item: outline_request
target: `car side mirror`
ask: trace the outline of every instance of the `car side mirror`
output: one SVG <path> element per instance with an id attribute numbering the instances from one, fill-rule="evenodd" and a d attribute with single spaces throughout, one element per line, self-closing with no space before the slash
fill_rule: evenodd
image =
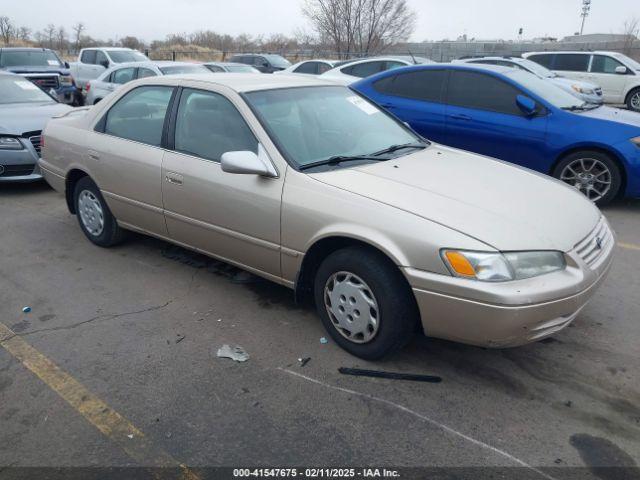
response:
<path id="1" fill-rule="evenodd" d="M 537 114 L 538 111 L 537 106 L 535 101 L 529 97 L 522 95 L 517 95 L 516 99 L 516 103 L 519 108 L 526 116 L 531 117 Z"/>
<path id="2" fill-rule="evenodd" d="M 624 66 L 619 66 L 615 68 L 615 73 L 618 74 L 627 74 L 628 68 Z"/>
<path id="3" fill-rule="evenodd" d="M 262 145 L 259 145 L 257 156 L 253 151 L 233 151 L 222 154 L 221 159 L 221 167 L 224 172 L 235 174 L 250 174 L 271 177 L 276 177 L 277 173 Z"/>
<path id="4" fill-rule="evenodd" d="M 109 62 L 105 60 L 104 60 L 100 62 L 100 65 L 104 67 L 106 69 L 110 68 L 109 67 Z"/>
<path id="5" fill-rule="evenodd" d="M 65 61 L 64 64 L 65 69 L 70 69 L 70 65 L 68 61 Z"/>

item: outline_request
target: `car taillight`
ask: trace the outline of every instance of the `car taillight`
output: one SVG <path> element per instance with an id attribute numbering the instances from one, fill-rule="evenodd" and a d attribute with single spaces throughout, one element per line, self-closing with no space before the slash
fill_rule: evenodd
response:
<path id="1" fill-rule="evenodd" d="M 88 83 L 90 82 L 86 83 L 85 87 L 85 91 L 88 92 L 89 92 L 90 88 L 90 83 Z"/>
<path id="2" fill-rule="evenodd" d="M 44 135 L 41 134 L 40 141 L 40 148 L 42 149 L 44 147 L 45 143 L 45 139 Z"/>

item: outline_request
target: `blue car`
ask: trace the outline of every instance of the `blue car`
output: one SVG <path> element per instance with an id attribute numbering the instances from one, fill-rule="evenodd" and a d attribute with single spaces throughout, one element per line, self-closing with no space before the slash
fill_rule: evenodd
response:
<path id="1" fill-rule="evenodd" d="M 353 89 L 372 100 L 409 125 L 421 135 L 437 142 L 504 160 L 551 175 L 582 191 L 588 198 L 602 206 L 619 196 L 640 197 L 640 113 L 586 103 L 554 85 L 527 72 L 506 67 L 486 65 L 439 64 L 424 66 L 414 66 L 392 70 L 362 80 L 352 85 Z"/>
<path id="2" fill-rule="evenodd" d="M 0 70 L 20 75 L 26 78 L 62 103 L 76 105 L 79 101 L 79 92 L 71 75 L 68 63 L 62 61 L 54 51 L 43 48 L 29 48 L 15 47 L 13 48 L 0 48 Z"/>

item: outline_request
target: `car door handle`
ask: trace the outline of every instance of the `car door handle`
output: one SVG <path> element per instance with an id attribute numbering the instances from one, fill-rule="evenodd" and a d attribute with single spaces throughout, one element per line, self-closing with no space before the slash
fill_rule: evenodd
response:
<path id="1" fill-rule="evenodd" d="M 183 176 L 179 174 L 175 173 L 167 173 L 165 177 L 165 180 L 169 183 L 174 185 L 181 186 L 183 185 Z"/>
<path id="2" fill-rule="evenodd" d="M 453 114 L 448 116 L 452 119 L 459 120 L 463 120 L 468 121 L 473 119 L 469 116 L 464 114 Z"/>
<path id="3" fill-rule="evenodd" d="M 99 155 L 96 151 L 90 150 L 88 152 L 89 159 L 90 158 L 94 160 L 100 160 L 100 156 Z"/>

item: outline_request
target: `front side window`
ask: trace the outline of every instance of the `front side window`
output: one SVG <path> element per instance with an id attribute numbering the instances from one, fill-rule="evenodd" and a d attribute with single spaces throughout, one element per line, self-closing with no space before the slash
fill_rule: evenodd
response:
<path id="1" fill-rule="evenodd" d="M 318 62 L 305 62 L 295 69 L 296 74 L 297 73 L 308 74 L 317 74 L 318 72 Z"/>
<path id="2" fill-rule="evenodd" d="M 587 72 L 589 64 L 590 56 L 589 54 L 557 54 L 554 65 L 554 70 L 568 71 L 583 72 Z"/>
<path id="3" fill-rule="evenodd" d="M 299 167 L 338 156 L 352 156 L 367 155 L 387 149 L 391 146 L 414 143 L 421 141 L 400 123 L 383 112 L 376 106 L 347 88 L 339 86 L 289 88 L 250 92 L 245 94 L 246 99 L 270 133 L 286 158 Z M 346 166 L 354 165 L 349 162 Z"/>
<path id="4" fill-rule="evenodd" d="M 104 52 L 100 51 L 96 51 L 96 61 L 95 63 L 99 65 L 108 66 L 109 62 L 107 57 Z"/>
<path id="5" fill-rule="evenodd" d="M 94 50 L 86 50 L 82 52 L 82 53 L 80 61 L 85 64 L 95 64 L 96 62 L 96 51 Z"/>
<path id="6" fill-rule="evenodd" d="M 483 73 L 455 70 L 451 72 L 447 95 L 447 103 L 462 107 L 516 115 L 522 114 L 516 103 L 516 96 L 520 93 L 516 88 L 497 78 Z"/>
<path id="7" fill-rule="evenodd" d="M 603 55 L 594 55 L 591 67 L 591 73 L 595 73 L 616 74 L 616 68 L 619 67 L 624 66 L 623 64 L 611 57 Z"/>
<path id="8" fill-rule="evenodd" d="M 216 93 L 190 89 L 184 89 L 180 99 L 177 116 L 175 131 L 175 150 L 180 152 L 210 160 L 219 162 L 223 153 L 234 151 L 247 151 L 258 152 L 258 142 L 245 121 L 233 104 L 225 97 Z"/>
<path id="9" fill-rule="evenodd" d="M 112 83 L 120 84 L 124 84 L 128 82 L 133 80 L 135 76 L 135 68 L 130 67 L 128 68 L 124 68 L 116 70 L 112 74 Z"/>
<path id="10" fill-rule="evenodd" d="M 104 133 L 118 137 L 160 147 L 166 113 L 173 91 L 173 87 L 157 86 L 144 86 L 130 91 L 115 104 L 108 112 L 104 121 Z"/>

